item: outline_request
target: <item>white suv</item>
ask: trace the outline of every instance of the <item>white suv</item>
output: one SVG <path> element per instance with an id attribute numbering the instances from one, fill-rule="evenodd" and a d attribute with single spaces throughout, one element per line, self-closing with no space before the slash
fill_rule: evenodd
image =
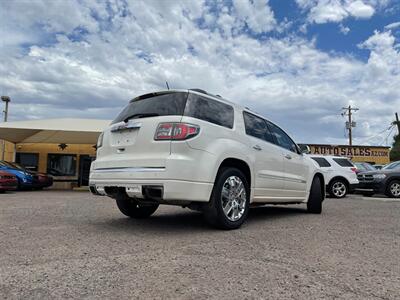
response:
<path id="1" fill-rule="evenodd" d="M 349 159 L 345 157 L 335 156 L 311 155 L 310 156 L 319 166 L 322 170 L 324 175 L 326 186 L 326 190 L 332 197 L 337 198 L 341 198 L 345 197 L 348 193 L 353 191 L 359 183 L 357 176 L 357 169 Z"/>
<path id="2" fill-rule="evenodd" d="M 308 211 L 312 213 L 320 213 L 325 195 L 324 190 L 324 178 L 321 171 L 308 156 L 302 154 L 299 148 L 281 128 L 251 111 L 226 100 L 199 90 L 169 90 L 147 94 L 134 98 L 100 136 L 98 141 L 97 159 L 92 163 L 90 177 L 90 188 L 93 194 L 105 195 L 115 198 L 120 211 L 127 216 L 137 218 L 147 217 L 154 213 L 160 204 L 171 204 L 203 211 L 208 221 L 222 228 L 229 229 L 238 228 L 246 219 L 250 204 L 283 204 L 306 203 Z"/>

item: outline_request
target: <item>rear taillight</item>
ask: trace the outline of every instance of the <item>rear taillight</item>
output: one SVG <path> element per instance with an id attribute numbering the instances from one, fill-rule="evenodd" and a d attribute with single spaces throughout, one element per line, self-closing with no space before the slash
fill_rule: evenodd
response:
<path id="1" fill-rule="evenodd" d="M 352 171 L 356 173 L 358 172 L 358 169 L 354 167 L 352 167 L 351 170 Z"/>
<path id="2" fill-rule="evenodd" d="M 157 140 L 184 140 L 196 136 L 200 131 L 200 127 L 196 125 L 192 124 L 184 123 L 160 123 L 157 128 L 154 139 Z"/>

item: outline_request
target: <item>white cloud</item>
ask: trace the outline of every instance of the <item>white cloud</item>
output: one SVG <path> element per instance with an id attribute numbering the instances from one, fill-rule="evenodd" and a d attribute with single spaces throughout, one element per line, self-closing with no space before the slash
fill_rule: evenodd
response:
<path id="1" fill-rule="evenodd" d="M 36 16 L 28 14 L 25 20 L 21 20 L 19 8 L 9 4 L 10 21 L 7 28 L 21 34 L 19 40 L 6 47 L 0 48 L 0 93 L 10 95 L 13 100 L 10 110 L 11 119 L 60 117 L 65 116 L 94 117 L 111 119 L 129 99 L 139 94 L 165 88 L 166 79 L 172 88 L 188 88 L 199 87 L 245 105 L 271 118 L 293 133 L 297 140 L 305 142 L 343 142 L 343 120 L 337 111 L 350 102 L 360 108 L 356 121 L 368 124 L 363 131 L 355 131 L 356 136 L 363 137 L 374 134 L 390 123 L 394 107 L 400 107 L 400 71 L 398 45 L 391 32 L 377 32 L 360 46 L 370 53 L 369 60 L 364 62 L 345 56 L 327 54 L 317 49 L 314 42 L 291 35 L 282 38 L 274 37 L 258 40 L 240 30 L 244 21 L 255 34 L 259 30 L 271 30 L 271 16 L 264 2 L 262 8 L 268 21 L 255 17 L 251 22 L 248 10 L 238 15 L 235 8 L 223 8 L 223 2 L 219 7 L 217 16 L 204 2 L 192 1 L 172 2 L 168 4 L 162 1 L 134 1 L 123 5 L 118 1 L 107 7 L 105 2 L 83 2 L 90 14 L 82 12 L 74 17 L 74 21 L 61 19 L 70 17 L 55 13 L 52 6 L 42 12 L 43 27 L 37 27 Z M 76 30 L 75 24 L 88 32 L 75 39 L 70 34 Z M 49 35 L 48 29 L 65 28 L 56 34 Z M 199 19 L 204 17 L 207 26 L 203 27 Z M 54 15 L 59 19 L 53 24 Z M 29 35 L 22 34 L 31 30 Z"/>
<path id="2" fill-rule="evenodd" d="M 350 28 L 345 26 L 342 25 L 344 24 L 339 24 L 339 28 L 340 32 L 344 34 L 345 35 L 346 35 L 350 32 Z"/>
<path id="3" fill-rule="evenodd" d="M 297 0 L 296 2 L 302 10 L 308 12 L 308 22 L 320 24 L 331 22 L 340 22 L 347 18 L 352 17 L 359 19 L 367 19 L 373 16 L 377 8 L 385 7 L 389 1 L 365 0 Z"/>
<path id="4" fill-rule="evenodd" d="M 346 8 L 349 14 L 357 18 L 369 18 L 375 13 L 375 9 L 370 5 L 365 4 L 363 1 L 359 0 L 352 2 L 347 5 Z"/>
<path id="5" fill-rule="evenodd" d="M 385 29 L 389 30 L 396 29 L 400 27 L 400 22 L 396 22 L 389 24 L 385 26 Z"/>
<path id="6" fill-rule="evenodd" d="M 348 16 L 348 13 L 342 4 L 338 1 L 331 1 L 327 0 L 325 1 L 323 0 L 318 2 L 315 6 L 310 9 L 309 20 L 318 24 L 330 22 L 340 22 Z"/>
<path id="7" fill-rule="evenodd" d="M 247 24 L 247 25 L 253 32 L 257 33 L 268 32 L 274 29 L 277 23 L 274 17 L 274 14 L 268 4 L 268 0 L 252 0 L 254 1 L 246 0 L 233 0 L 233 5 L 236 11 L 236 13 L 239 19 Z"/>

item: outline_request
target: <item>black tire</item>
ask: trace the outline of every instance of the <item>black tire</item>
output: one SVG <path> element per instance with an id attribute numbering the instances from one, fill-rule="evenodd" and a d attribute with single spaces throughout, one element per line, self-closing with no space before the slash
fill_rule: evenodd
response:
<path id="1" fill-rule="evenodd" d="M 220 170 L 217 176 L 213 189 L 210 200 L 204 209 L 204 214 L 207 221 L 210 224 L 221 229 L 230 230 L 239 228 L 243 224 L 246 219 L 248 215 L 249 210 L 250 194 L 250 188 L 248 182 L 245 175 L 238 169 L 230 167 L 228 167 Z M 223 207 L 223 201 L 222 192 L 224 185 L 229 177 L 238 177 L 242 183 L 244 187 L 245 194 L 245 203 L 242 202 L 242 206 L 244 210 L 241 216 L 238 220 L 233 221 L 229 219 L 224 212 Z"/>
<path id="2" fill-rule="evenodd" d="M 123 214 L 129 217 L 138 219 L 147 218 L 151 216 L 157 209 L 159 205 L 157 204 L 152 204 L 140 205 L 135 199 L 131 198 L 126 195 L 122 194 L 118 194 L 116 197 L 116 202 L 119 209 Z"/>
<path id="3" fill-rule="evenodd" d="M 371 197 L 376 193 L 372 192 L 362 192 L 361 194 L 365 197 Z"/>
<path id="4" fill-rule="evenodd" d="M 323 194 L 321 186 L 321 181 L 319 177 L 315 176 L 313 180 L 308 201 L 307 204 L 307 211 L 310 213 L 317 214 L 321 214 L 322 210 Z"/>
<path id="5" fill-rule="evenodd" d="M 397 188 L 400 184 L 400 180 L 391 180 L 387 186 L 385 195 L 391 198 L 400 198 L 400 194 L 394 194 L 392 191 L 392 189 L 396 184 Z"/>
<path id="6" fill-rule="evenodd" d="M 347 182 L 341 179 L 333 179 L 330 183 L 328 189 L 328 193 L 329 193 L 331 197 L 340 199 L 341 198 L 345 198 L 348 193 L 349 190 Z M 340 185 L 341 186 L 343 190 L 343 194 L 338 194 L 337 192 L 335 193 L 334 189 L 336 185 Z"/>

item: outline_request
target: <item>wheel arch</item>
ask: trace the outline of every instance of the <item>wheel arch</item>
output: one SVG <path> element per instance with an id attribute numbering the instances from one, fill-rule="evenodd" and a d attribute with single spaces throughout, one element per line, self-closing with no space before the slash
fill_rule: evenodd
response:
<path id="1" fill-rule="evenodd" d="M 219 165 L 218 169 L 216 173 L 214 182 L 216 181 L 220 172 L 223 168 L 229 167 L 233 167 L 238 169 L 243 172 L 244 176 L 245 175 L 248 182 L 249 187 L 251 187 L 252 181 L 251 170 L 249 164 L 245 161 L 241 159 L 230 157 L 223 159 L 222 161 Z"/>
<path id="2" fill-rule="evenodd" d="M 386 181 L 384 191 L 386 193 L 390 187 L 391 183 L 394 181 L 400 181 L 400 176 L 395 176 L 388 178 Z"/>
<path id="3" fill-rule="evenodd" d="M 336 176 L 330 179 L 329 183 L 327 185 L 329 188 L 330 186 L 331 185 L 333 181 L 338 179 L 343 180 L 349 190 L 350 184 L 350 182 L 345 177 L 338 175 L 340 176 Z"/>

